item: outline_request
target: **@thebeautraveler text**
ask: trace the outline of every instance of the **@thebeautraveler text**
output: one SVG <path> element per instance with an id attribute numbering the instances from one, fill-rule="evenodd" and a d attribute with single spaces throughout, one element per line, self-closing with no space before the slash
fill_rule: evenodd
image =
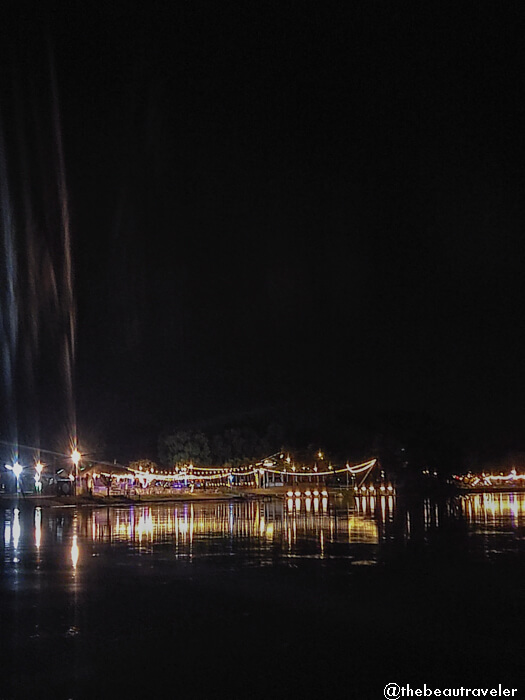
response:
<path id="1" fill-rule="evenodd" d="M 428 686 L 425 684 L 421 687 L 413 687 L 408 684 L 402 685 L 395 683 L 387 683 L 384 689 L 384 696 L 389 700 L 398 700 L 398 698 L 429 697 L 484 697 L 488 698 L 497 697 L 516 697 L 517 692 L 517 688 L 506 688 L 500 683 L 497 687 L 473 688 L 460 687 L 452 688 L 437 688 Z"/>

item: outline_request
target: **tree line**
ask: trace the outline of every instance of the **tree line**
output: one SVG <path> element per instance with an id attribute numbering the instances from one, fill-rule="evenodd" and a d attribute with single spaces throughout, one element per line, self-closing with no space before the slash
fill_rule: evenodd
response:
<path id="1" fill-rule="evenodd" d="M 235 467 L 255 462 L 283 447 L 284 434 L 280 426 L 272 424 L 262 431 L 249 427 L 226 428 L 222 431 L 209 435 L 203 432 L 185 429 L 179 429 L 163 434 L 159 439 L 159 458 L 163 464 L 178 467 L 190 464 L 197 466 L 214 466 Z"/>

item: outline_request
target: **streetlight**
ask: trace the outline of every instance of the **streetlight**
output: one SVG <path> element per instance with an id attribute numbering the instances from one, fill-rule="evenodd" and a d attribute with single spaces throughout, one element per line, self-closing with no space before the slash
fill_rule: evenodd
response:
<path id="1" fill-rule="evenodd" d="M 19 481 L 23 468 L 17 460 L 13 465 L 5 464 L 5 468 L 13 472 L 16 480 L 16 493 L 18 494 L 20 490 Z"/>
<path id="2" fill-rule="evenodd" d="M 43 464 L 39 461 L 38 461 L 35 466 L 36 473 L 35 480 L 35 490 L 39 493 L 40 493 L 42 489 L 41 475 L 43 468 Z"/>
<path id="3" fill-rule="evenodd" d="M 76 497 L 77 493 L 78 468 L 78 466 L 81 457 L 81 455 L 77 448 L 75 447 L 72 452 L 71 457 L 74 467 L 74 494 Z"/>
<path id="4" fill-rule="evenodd" d="M 13 466 L 13 471 L 15 475 L 16 479 L 16 488 L 18 494 L 20 490 L 20 484 L 19 480 L 23 469 L 21 465 L 20 465 L 17 460 Z"/>

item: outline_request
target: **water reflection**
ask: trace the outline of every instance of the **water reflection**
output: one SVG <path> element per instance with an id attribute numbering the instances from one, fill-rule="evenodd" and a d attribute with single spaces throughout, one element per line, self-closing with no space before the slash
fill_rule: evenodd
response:
<path id="1" fill-rule="evenodd" d="M 79 530 L 85 538 L 95 542 L 125 543 L 142 552 L 147 545 L 172 544 L 177 555 L 202 554 L 220 549 L 228 542 L 228 552 L 268 549 L 275 554 L 297 554 L 306 549 L 310 555 L 324 556 L 326 543 L 379 544 L 379 530 L 375 519 L 360 514 L 349 508 L 343 510 L 329 509 L 327 503 L 314 507 L 298 498 L 291 498 L 283 502 L 194 503 L 169 506 L 154 505 L 128 509 L 118 508 L 98 510 L 85 514 L 79 520 Z"/>
<path id="2" fill-rule="evenodd" d="M 13 550 L 17 551 L 20 537 L 20 518 L 19 520 L 20 513 L 19 509 L 15 508 L 13 512 L 13 525 L 12 530 L 13 546 Z"/>
<path id="3" fill-rule="evenodd" d="M 35 510 L 34 519 L 35 541 L 35 545 L 38 549 L 41 544 L 41 518 L 42 520 L 41 511 L 42 511 L 41 507 L 36 507 Z"/>
<path id="4" fill-rule="evenodd" d="M 73 539 L 71 547 L 71 559 L 73 568 L 76 569 L 79 557 L 79 549 L 77 541 L 77 535 L 73 535 Z"/>
<path id="5" fill-rule="evenodd" d="M 466 501 L 464 510 L 471 537 L 485 557 L 491 558 L 496 555 L 521 553 L 525 552 L 525 494 L 508 492 L 491 494 L 487 493 L 472 495 Z"/>
<path id="6" fill-rule="evenodd" d="M 485 523 L 489 520 L 493 523 L 509 521 L 513 527 L 517 527 L 523 523 L 523 518 L 525 515 L 525 494 L 521 493 L 490 493 L 485 494 L 478 494 L 470 496 L 466 501 L 466 515 L 470 523 L 474 524 Z"/>
<path id="7" fill-rule="evenodd" d="M 3 566 L 34 556 L 38 563 L 46 551 L 67 546 L 69 565 L 73 571 L 87 562 L 100 546 L 125 547 L 127 552 L 138 555 L 151 554 L 158 547 L 168 548 L 173 559 L 240 554 L 262 564 L 291 557 L 326 558 L 347 558 L 353 561 L 379 561 L 388 548 L 417 543 L 425 545 L 452 533 L 455 543 L 487 556 L 496 553 L 523 550 L 525 519 L 525 493 L 503 493 L 474 495 L 438 502 L 428 499 L 406 502 L 391 495 L 361 496 L 344 504 L 326 497 L 288 498 L 282 501 L 203 502 L 80 510 L 30 508 L 29 504 L 4 512 Z"/>
<path id="8" fill-rule="evenodd" d="M 74 692 L 88 677 L 99 678 L 116 651 L 127 681 L 133 682 L 144 648 L 165 650 L 166 638 L 189 650 L 185 659 L 193 680 L 201 666 L 191 666 L 194 652 L 210 636 L 209 625 L 219 641 L 231 631 L 230 643 L 237 653 L 250 645 L 261 629 L 273 656 L 289 611 L 307 611 L 301 618 L 309 626 L 312 611 L 324 619 L 313 627 L 289 627 L 300 643 L 313 628 L 312 641 L 334 636 L 334 650 L 340 643 L 332 628 L 342 614 L 346 630 L 357 631 L 352 640 L 380 639 L 387 628 L 389 640 L 400 624 L 399 640 L 405 640 L 405 621 L 412 632 L 420 627 L 419 619 L 450 620 L 449 605 L 469 620 L 478 620 L 481 631 L 487 614 L 491 625 L 500 623 L 500 604 L 486 607 L 493 584 L 491 578 L 469 608 L 464 607 L 477 587 L 479 571 L 497 571 L 498 566 L 478 567 L 479 558 L 517 561 L 525 548 L 525 494 L 485 494 L 440 501 L 410 499 L 378 493 L 345 500 L 320 495 L 267 502 L 200 502 L 91 509 L 35 508 L 28 501 L 4 511 L 4 533 L 0 543 L 0 587 L 3 603 L 2 633 L 13 649 L 23 650 L 6 665 L 17 683 L 28 678 L 28 660 L 39 669 L 31 668 L 35 684 L 62 683 L 60 691 L 47 697 L 98 697 L 94 686 L 89 693 Z M 501 572 L 517 572 L 508 590 L 519 590 L 520 567 L 502 567 Z M 461 618 L 458 626 L 451 622 L 450 640 L 463 639 Z M 435 565 L 431 579 L 419 563 L 424 556 Z M 442 594 L 435 609 L 435 594 L 448 581 L 454 594 Z M 359 565 L 376 565 L 375 575 L 359 576 Z M 60 659 L 60 672 L 48 673 L 51 655 Z M 231 660 L 228 648 L 217 669 L 217 678 Z M 379 659 L 389 658 L 394 645 L 388 643 Z M 212 658 L 222 644 L 212 641 L 213 653 L 207 652 L 206 659 Z M 37 693 L 23 692 L 8 697 L 42 697 Z M 62 694 L 64 674 L 71 690 Z M 341 667 L 347 669 L 348 653 L 344 651 Z M 406 614 L 411 609 L 420 610 L 422 616 Z M 370 644 L 353 646 L 365 649 L 368 659 Z M 457 568 L 473 560 L 476 566 Z M 127 657 L 134 660 L 127 671 Z M 323 605 L 332 606 L 325 616 Z"/>

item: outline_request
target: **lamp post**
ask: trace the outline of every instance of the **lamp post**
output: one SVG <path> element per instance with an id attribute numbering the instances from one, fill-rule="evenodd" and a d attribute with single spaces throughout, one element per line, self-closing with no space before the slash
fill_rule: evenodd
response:
<path id="1" fill-rule="evenodd" d="M 12 468 L 16 479 L 16 489 L 17 495 L 20 491 L 20 476 L 22 472 L 23 467 L 19 464 L 18 460 L 17 462 L 15 462 Z"/>
<path id="2" fill-rule="evenodd" d="M 77 493 L 78 469 L 78 465 L 81 457 L 80 453 L 76 447 L 72 451 L 71 457 L 74 467 L 74 494 L 76 497 Z"/>
<path id="3" fill-rule="evenodd" d="M 41 475 L 43 468 L 43 464 L 39 461 L 38 461 L 35 466 L 36 473 L 35 480 L 35 490 L 39 493 L 40 493 L 42 489 Z"/>
<path id="4" fill-rule="evenodd" d="M 20 491 L 20 486 L 19 482 L 20 476 L 23 470 L 23 468 L 17 460 L 13 465 L 9 464 L 5 464 L 6 469 L 13 472 L 15 477 L 16 487 L 16 493 L 18 494 Z"/>

